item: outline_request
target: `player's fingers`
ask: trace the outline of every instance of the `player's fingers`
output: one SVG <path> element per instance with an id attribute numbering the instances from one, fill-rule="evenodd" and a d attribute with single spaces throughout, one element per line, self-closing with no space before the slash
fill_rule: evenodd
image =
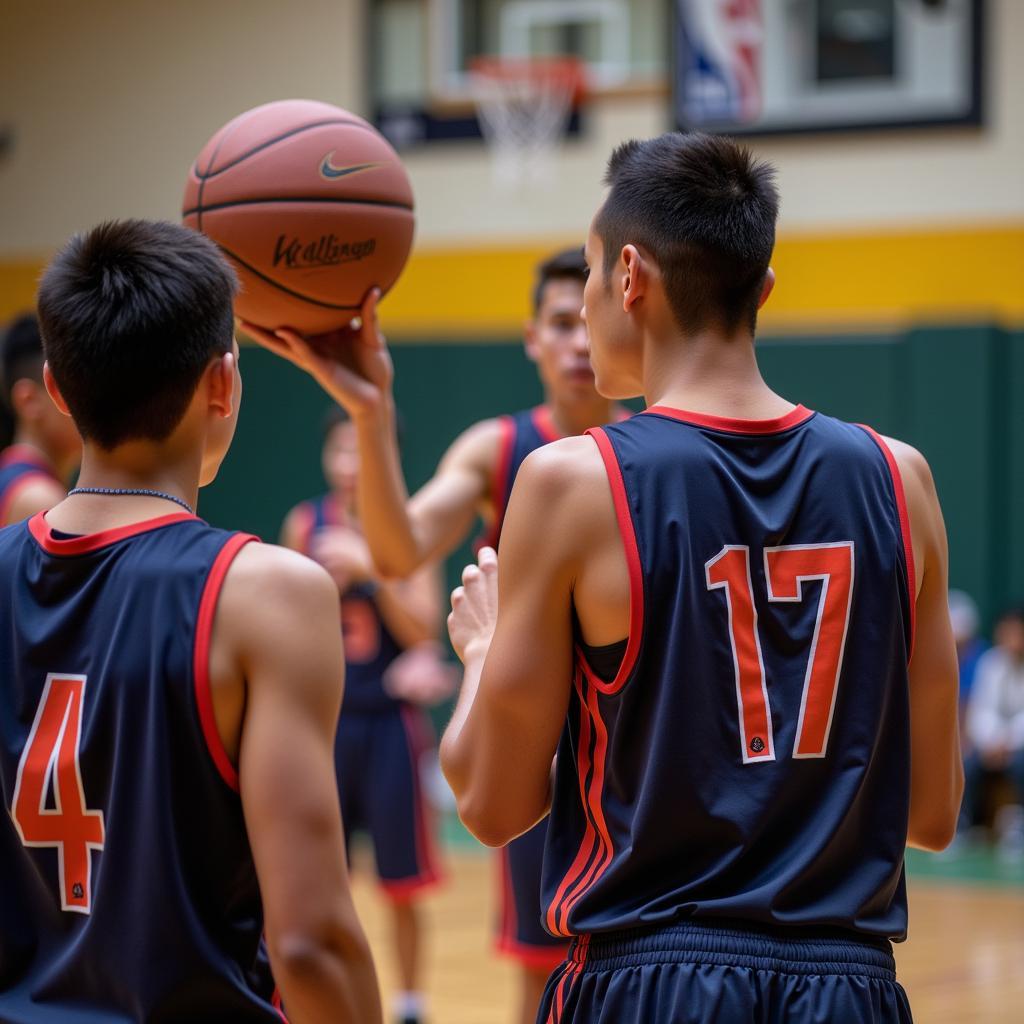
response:
<path id="1" fill-rule="evenodd" d="M 379 287 L 373 287 L 366 294 L 361 305 L 361 315 L 364 323 L 371 324 L 375 324 L 377 313 L 377 305 L 382 294 Z"/>
<path id="2" fill-rule="evenodd" d="M 365 295 L 360 312 L 360 329 L 358 335 L 361 342 L 372 348 L 379 348 L 384 346 L 384 338 L 380 332 L 377 314 L 377 305 L 382 293 L 379 288 L 374 287 Z"/>
<path id="3" fill-rule="evenodd" d="M 465 592 L 464 587 L 461 586 L 454 589 L 451 594 L 451 603 L 453 608 L 460 604 L 465 599 Z"/>
<path id="4" fill-rule="evenodd" d="M 287 345 L 272 333 L 249 322 L 238 319 L 237 326 L 240 331 L 261 345 L 281 355 L 288 357 L 290 353 Z"/>
<path id="5" fill-rule="evenodd" d="M 478 556 L 478 560 L 479 568 L 485 573 L 493 572 L 497 570 L 497 554 L 494 548 L 489 546 L 485 546 L 480 549 Z"/>
<path id="6" fill-rule="evenodd" d="M 297 356 L 304 359 L 308 359 L 314 355 L 313 351 L 305 338 L 295 331 L 289 328 L 279 328 L 274 333 L 277 338 L 282 342 Z"/>
<path id="7" fill-rule="evenodd" d="M 465 567 L 462 574 L 462 580 L 464 585 L 468 586 L 473 584 L 480 577 L 480 571 L 478 566 L 470 564 Z"/>

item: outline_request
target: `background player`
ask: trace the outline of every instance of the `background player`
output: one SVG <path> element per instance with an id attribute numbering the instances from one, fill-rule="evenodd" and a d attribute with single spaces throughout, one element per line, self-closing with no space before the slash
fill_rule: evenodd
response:
<path id="1" fill-rule="evenodd" d="M 2 340 L 2 377 L 5 397 L 14 420 L 14 431 L 11 445 L 0 453 L 0 527 L 20 521 L 38 511 L 51 508 L 64 498 L 66 491 L 65 483 L 81 458 L 81 440 L 71 421 L 59 412 L 46 393 L 43 383 L 43 349 L 36 318 L 26 313 L 11 324 Z"/>
<path id="2" fill-rule="evenodd" d="M 544 869 L 545 918 L 551 931 L 576 936 L 568 962 L 549 982 L 540 1020 L 642 1022 L 690 1020 L 910 1020 L 906 997 L 896 980 L 889 941 L 906 935 L 904 845 L 943 848 L 953 835 L 962 784 L 957 729 L 956 659 L 948 612 L 945 533 L 928 466 L 910 447 L 794 405 L 770 390 L 758 371 L 753 342 L 757 311 L 769 294 L 777 201 L 772 172 L 727 138 L 674 134 L 617 148 L 608 167 L 609 194 L 590 228 L 585 313 L 598 389 L 609 397 L 645 396 L 647 413 L 535 452 L 520 470 L 502 536 L 499 603 L 495 554 L 486 549 L 453 596 L 452 638 L 467 663 L 463 693 L 442 745 L 442 762 L 468 825 L 486 843 L 506 843 L 552 807 Z M 553 797 L 549 765 L 560 741 Z"/>
<path id="3" fill-rule="evenodd" d="M 533 317 L 525 326 L 525 353 L 536 364 L 544 391 L 544 405 L 515 414 L 478 422 L 459 436 L 444 455 L 433 478 L 409 500 L 402 475 L 395 438 L 390 359 L 385 349 L 377 346 L 367 330 L 330 346 L 346 364 L 321 359 L 296 334 L 281 331 L 277 337 L 246 324 L 246 329 L 266 345 L 311 372 L 332 396 L 351 411 L 361 453 L 360 505 L 367 539 L 378 567 L 387 575 L 403 577 L 427 561 L 442 558 L 461 544 L 479 515 L 487 524 L 490 543 L 496 544 L 508 496 L 520 464 L 529 452 L 557 438 L 575 435 L 625 414 L 596 392 L 581 314 L 586 267 L 579 248 L 557 253 L 538 267 L 533 299 Z M 522 963 L 521 1021 L 531 1021 L 550 970 L 565 958 L 565 940 L 552 938 L 541 926 L 539 892 L 546 824 L 542 823 L 512 843 L 502 854 L 498 949 Z M 375 323 L 375 296 L 369 297 L 362 322 Z"/>
<path id="4" fill-rule="evenodd" d="M 296 506 L 285 520 L 281 544 L 311 556 L 329 571 L 340 592 L 346 670 L 345 692 L 335 745 L 335 758 L 347 846 L 354 830 L 365 830 L 372 838 L 377 873 L 391 906 L 400 990 L 394 998 L 396 1019 L 402 1024 L 418 1024 L 424 1014 L 424 999 L 419 989 L 422 929 L 416 898 L 439 879 L 432 815 L 424 796 L 421 774 L 425 756 L 435 746 L 430 723 L 419 704 L 435 703 L 452 695 L 455 672 L 442 659 L 437 639 L 441 615 L 440 584 L 436 567 L 423 568 L 408 581 L 383 581 L 377 575 L 359 525 L 356 501 L 359 456 L 354 427 L 342 409 L 334 406 L 327 418 L 321 462 L 329 493 Z"/>
<path id="5" fill-rule="evenodd" d="M 46 387 L 86 440 L 79 486 L 49 512 L 0 532 L 0 784 L 7 813 L 0 817 L 0 949 L 0 1018 L 8 1022 L 125 1020 L 281 1021 L 278 999 L 258 957 L 264 925 L 271 965 L 292 1022 L 379 1022 L 379 996 L 368 948 L 350 900 L 334 771 L 333 742 L 343 679 L 337 587 L 322 568 L 292 552 L 209 527 L 191 513 L 199 488 L 213 480 L 234 434 L 242 389 L 232 325 L 233 274 L 209 240 L 175 224 L 125 220 L 77 236 L 55 257 L 41 281 L 39 307 L 47 354 Z"/>

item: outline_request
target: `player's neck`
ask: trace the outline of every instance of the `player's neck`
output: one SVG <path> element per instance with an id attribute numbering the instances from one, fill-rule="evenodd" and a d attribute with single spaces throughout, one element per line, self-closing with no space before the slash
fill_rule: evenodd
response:
<path id="1" fill-rule="evenodd" d="M 581 435 L 591 428 L 609 423 L 615 418 L 615 403 L 595 393 L 592 397 L 566 399 L 559 396 L 547 395 L 545 403 L 551 414 L 552 423 L 561 436 L 566 437 Z"/>
<path id="2" fill-rule="evenodd" d="M 329 493 L 335 512 L 344 525 L 353 525 L 358 523 L 358 503 L 354 492 L 346 489 L 332 489 Z"/>
<path id="3" fill-rule="evenodd" d="M 743 419 L 770 419 L 785 415 L 794 408 L 793 404 L 772 391 L 763 378 L 755 356 L 753 343 L 749 336 L 724 337 L 709 333 L 687 338 L 648 344 L 645 353 L 643 372 L 644 393 L 648 406 L 658 405 L 707 414 Z"/>
<path id="4" fill-rule="evenodd" d="M 108 452 L 88 442 L 84 447 L 81 470 L 75 487 L 125 491 L 148 491 L 171 495 L 195 509 L 197 501 L 202 460 L 202 450 L 175 451 L 172 447 L 148 441 L 129 441 Z M 47 518 L 52 526 L 70 533 L 92 533 L 184 511 L 182 507 L 167 499 L 148 495 L 75 494 L 70 496 L 48 513 Z"/>

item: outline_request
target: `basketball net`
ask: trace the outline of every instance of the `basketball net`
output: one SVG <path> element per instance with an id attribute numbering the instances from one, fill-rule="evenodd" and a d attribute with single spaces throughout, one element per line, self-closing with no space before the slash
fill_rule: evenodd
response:
<path id="1" fill-rule="evenodd" d="M 583 68 L 579 59 L 566 57 L 535 59 L 482 57 L 472 61 L 470 79 L 481 130 L 491 151 L 494 180 L 498 186 L 511 190 L 525 183 L 542 183 L 553 179 L 557 153 L 574 108 L 583 93 Z"/>

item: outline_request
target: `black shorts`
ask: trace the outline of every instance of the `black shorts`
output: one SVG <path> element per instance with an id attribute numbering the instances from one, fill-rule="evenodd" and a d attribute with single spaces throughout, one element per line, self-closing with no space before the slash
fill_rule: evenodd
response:
<path id="1" fill-rule="evenodd" d="M 550 978 L 538 1016 L 538 1024 L 827 1024 L 910 1024 L 912 1018 L 906 994 L 896 979 L 894 962 L 888 942 L 826 937 L 788 937 L 778 931 L 767 932 L 693 923 L 659 929 L 584 936 L 574 940 L 568 960 Z"/>

